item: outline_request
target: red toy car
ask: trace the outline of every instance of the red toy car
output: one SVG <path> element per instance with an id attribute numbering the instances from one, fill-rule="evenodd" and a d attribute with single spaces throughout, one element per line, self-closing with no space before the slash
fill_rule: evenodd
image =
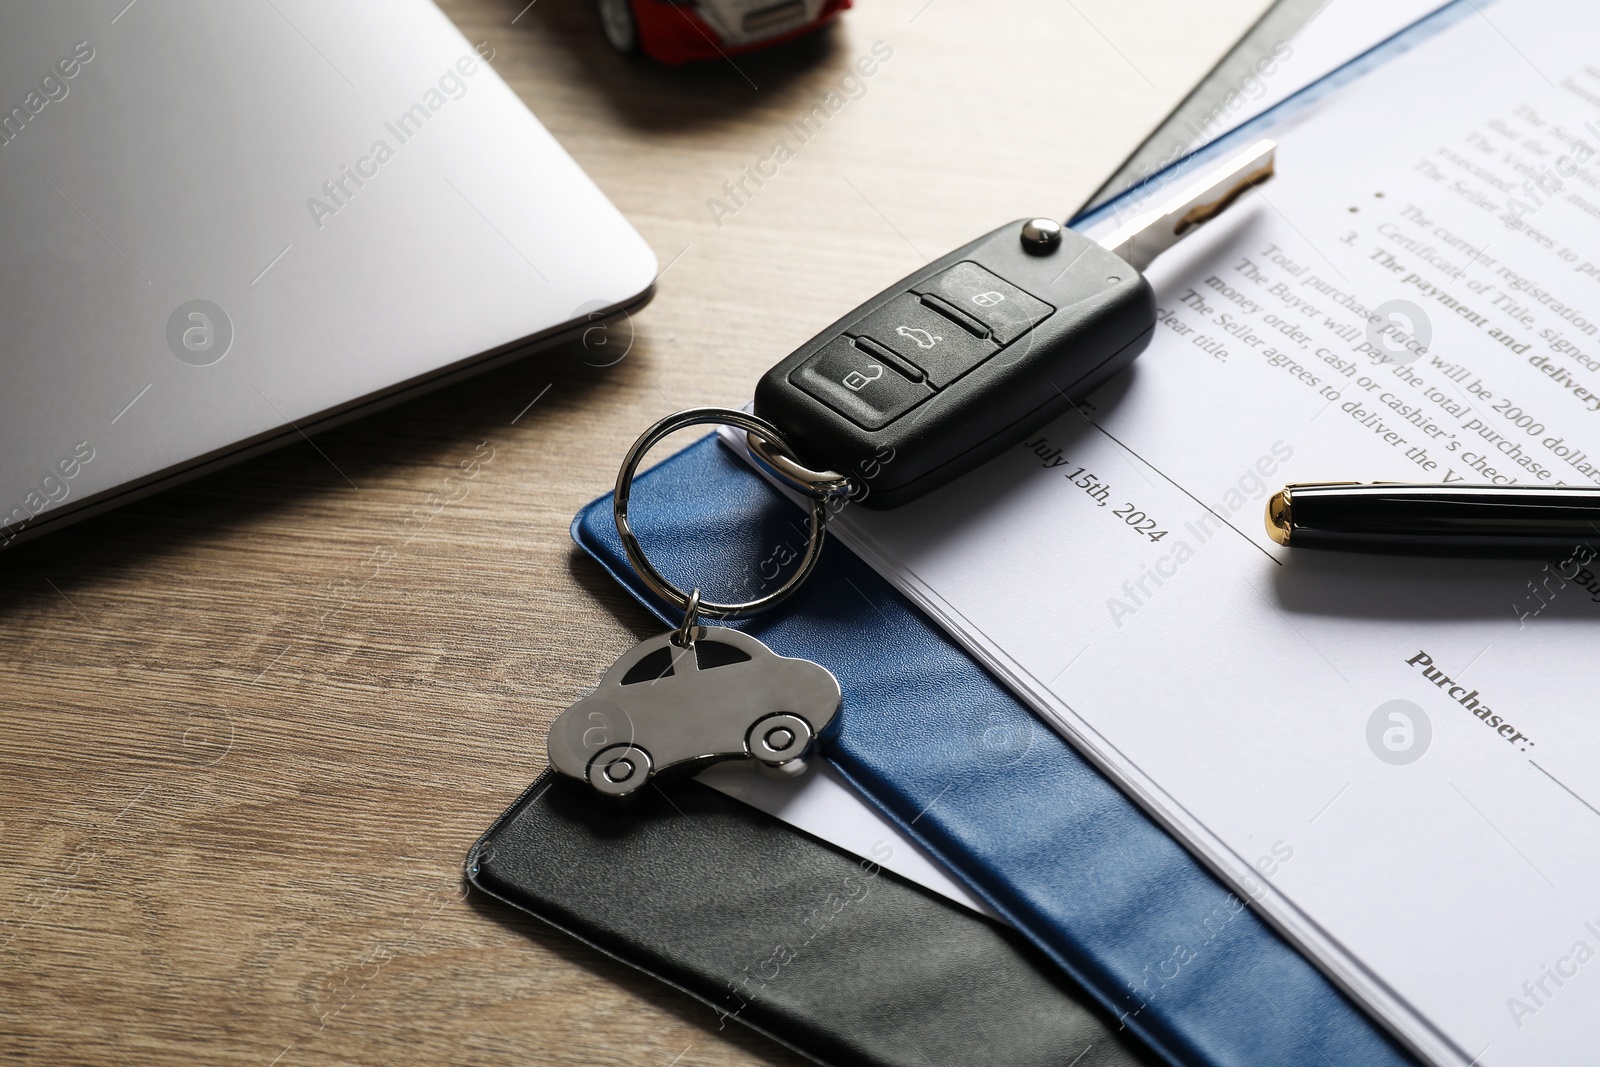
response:
<path id="1" fill-rule="evenodd" d="M 771 46 L 806 34 L 824 25 L 853 5 L 850 0 L 643 0 L 595 0 L 604 35 L 614 49 L 626 56 L 643 54 L 665 63 L 675 65 L 694 60 L 721 58 Z"/>

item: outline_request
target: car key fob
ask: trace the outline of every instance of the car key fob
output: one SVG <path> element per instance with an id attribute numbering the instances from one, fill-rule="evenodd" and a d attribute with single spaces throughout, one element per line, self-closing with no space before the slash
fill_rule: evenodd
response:
<path id="1" fill-rule="evenodd" d="M 868 458 L 891 456 L 856 501 L 867 508 L 894 508 L 960 475 L 1009 447 L 1132 361 L 1147 346 L 1155 324 L 1155 295 L 1141 273 L 1086 237 L 1056 226 L 1020 220 L 1002 227 L 919 270 L 837 321 L 766 374 L 755 391 L 755 414 L 776 424 L 806 464 L 853 472 Z"/>
<path id="2" fill-rule="evenodd" d="M 966 473 L 1061 414 L 1135 359 L 1149 343 L 1156 323 L 1155 297 L 1141 270 L 1162 251 L 1272 174 L 1274 143 L 1264 140 L 1202 175 L 1176 195 L 1098 243 L 1045 218 L 1007 224 L 929 264 L 842 317 L 762 376 L 755 393 L 755 413 L 780 428 L 805 466 L 854 474 L 852 500 L 875 510 L 898 507 Z"/>

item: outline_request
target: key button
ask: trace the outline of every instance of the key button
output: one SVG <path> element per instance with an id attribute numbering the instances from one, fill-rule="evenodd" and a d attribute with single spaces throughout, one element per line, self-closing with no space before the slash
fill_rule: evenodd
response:
<path id="1" fill-rule="evenodd" d="M 988 326 L 999 343 L 1008 344 L 1054 312 L 1053 307 L 971 262 L 962 262 L 936 275 L 917 288 L 918 292 L 931 294 L 944 299 Z"/>
<path id="2" fill-rule="evenodd" d="M 901 295 L 850 327 L 849 331 L 879 344 L 923 370 L 934 387 L 942 388 L 981 363 L 999 348 L 993 342 L 975 337 L 959 323 L 920 302 L 916 296 L 908 293 Z"/>
<path id="3" fill-rule="evenodd" d="M 913 382 L 888 363 L 857 347 L 846 337 L 839 337 L 790 374 L 791 383 L 866 430 L 878 430 L 934 394 L 927 385 Z"/>

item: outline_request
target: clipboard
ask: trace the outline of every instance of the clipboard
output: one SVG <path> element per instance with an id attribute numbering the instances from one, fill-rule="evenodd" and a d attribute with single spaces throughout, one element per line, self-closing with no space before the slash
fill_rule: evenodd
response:
<path id="1" fill-rule="evenodd" d="M 856 788 L 1002 916 L 1128 1031 L 1173 1065 L 1316 1063 L 1339 1067 L 1387 1067 L 1416 1061 L 1153 821 L 868 566 L 832 540 L 809 581 L 776 612 L 727 624 L 752 633 L 781 654 L 821 661 L 839 677 L 845 704 L 824 737 L 828 759 Z M 634 529 L 664 572 L 680 575 L 703 573 L 705 559 L 718 559 L 718 573 L 757 573 L 776 546 L 804 540 L 804 514 L 710 435 L 637 478 L 629 510 Z M 572 524 L 573 539 L 665 624 L 678 620 L 636 580 L 616 533 L 609 494 L 584 507 Z"/>

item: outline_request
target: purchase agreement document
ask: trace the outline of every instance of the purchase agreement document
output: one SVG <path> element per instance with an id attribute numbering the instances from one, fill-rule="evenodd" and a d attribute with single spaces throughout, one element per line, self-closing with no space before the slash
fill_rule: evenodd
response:
<path id="1" fill-rule="evenodd" d="M 1278 175 L 1150 269 L 1160 309 L 1154 340 L 1136 365 L 1075 410 L 951 487 L 893 513 L 846 508 L 834 527 L 1207 862 L 1355 997 L 1428 1060 L 1442 1064 L 1594 1064 L 1600 1058 L 1600 704 L 1589 688 L 1600 645 L 1600 538 L 1552 560 L 1421 559 L 1283 550 L 1267 539 L 1261 514 L 1268 494 L 1288 481 L 1357 480 L 1600 485 L 1600 36 L 1593 7 L 1582 0 L 1461 0 L 1357 76 L 1311 100 L 1290 101 L 1252 132 L 1279 140 Z M 1209 935 L 1197 928 L 1194 941 L 1153 960 L 1129 995 L 1142 1004 L 1175 994 Z M 1106 232 L 1135 208 L 1114 204 L 1080 228 Z"/>

